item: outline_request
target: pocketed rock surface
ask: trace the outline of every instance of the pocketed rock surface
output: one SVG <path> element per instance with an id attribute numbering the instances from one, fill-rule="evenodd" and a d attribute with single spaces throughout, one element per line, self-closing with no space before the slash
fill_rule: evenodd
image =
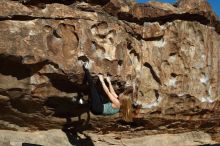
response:
<path id="1" fill-rule="evenodd" d="M 84 133 L 82 135 L 91 136 L 92 141 L 108 141 L 99 139 L 99 135 L 113 134 L 117 141 L 114 145 L 119 145 L 119 135 L 124 135 L 121 145 L 134 145 L 130 140 L 141 141 L 140 145 L 151 145 L 151 140 L 142 141 L 137 139 L 154 139 L 156 142 L 158 138 L 167 139 L 167 145 L 178 143 L 197 145 L 220 142 L 220 130 L 219 126 L 220 114 L 219 100 L 220 96 L 220 22 L 208 3 L 204 0 L 182 0 L 174 4 L 151 2 L 139 5 L 132 0 L 85 0 L 77 1 L 58 0 L 54 1 L 50 0 L 0 0 L 0 7 L 0 129 L 5 130 L 0 132 L 0 136 L 13 131 L 23 132 L 32 131 L 33 135 L 37 132 L 48 133 L 40 130 L 62 129 L 73 125 L 72 131 Z M 110 74 L 114 88 L 119 94 L 128 86 L 136 86 L 138 97 L 133 100 L 142 106 L 137 119 L 132 123 L 123 123 L 118 115 L 109 117 L 97 116 L 89 114 L 88 95 L 88 88 L 84 81 L 84 73 L 82 63 L 89 60 L 89 68 L 92 74 L 94 82 L 98 84 L 97 73 Z M 4 141 L 5 137 L 1 137 L 0 141 L 7 144 L 10 140 Z M 79 98 L 84 100 L 84 104 L 79 104 Z M 162 140 L 161 145 L 166 143 Z M 194 137 L 190 135 L 199 135 Z"/>

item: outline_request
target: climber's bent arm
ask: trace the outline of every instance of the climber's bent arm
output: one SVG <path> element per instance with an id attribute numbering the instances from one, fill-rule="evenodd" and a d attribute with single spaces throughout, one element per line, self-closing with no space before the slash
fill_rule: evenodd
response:
<path id="1" fill-rule="evenodd" d="M 115 91 L 112 85 L 109 77 L 106 78 L 109 85 L 109 88 L 112 95 L 116 98 L 118 98 L 118 96 Z"/>
<path id="2" fill-rule="evenodd" d="M 115 97 L 109 90 L 105 83 L 102 75 L 99 75 L 99 79 L 101 82 L 103 88 L 105 92 L 106 93 L 113 104 L 115 108 L 119 108 L 120 107 L 120 103 L 118 99 L 116 98 Z"/>

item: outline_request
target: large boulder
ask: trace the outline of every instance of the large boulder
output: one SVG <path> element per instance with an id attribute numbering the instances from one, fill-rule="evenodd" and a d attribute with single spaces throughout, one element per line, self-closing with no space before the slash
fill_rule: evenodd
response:
<path id="1" fill-rule="evenodd" d="M 142 117 L 154 116 L 176 118 L 187 120 L 194 119 L 207 121 L 209 116 L 218 127 L 220 125 L 213 120 L 218 117 L 214 112 L 219 113 L 220 77 L 220 30 L 219 21 L 206 1 L 187 1 L 183 0 L 173 5 L 164 3 L 154 2 L 143 4 L 137 4 L 133 1 L 115 0 L 106 1 L 100 4 L 95 1 L 72 1 L 68 3 L 61 1 L 54 3 L 50 1 L 19 1 L 1 0 L 0 5 L 0 104 L 0 128 L 16 130 L 31 130 L 57 128 L 63 126 L 66 122 L 65 118 L 77 117 L 86 112 L 85 118 L 89 118 L 88 91 L 88 87 L 83 82 L 84 73 L 82 67 L 82 61 L 89 61 L 90 70 L 96 82 L 98 73 L 107 73 L 111 75 L 114 87 L 119 93 L 125 89 L 127 85 L 136 85 L 138 89 L 138 97 L 135 101 L 143 106 L 141 111 Z M 80 97 L 85 101 L 83 105 L 77 104 Z M 100 116 L 92 120 L 99 122 Z M 109 118 L 115 120 L 118 116 Z"/>

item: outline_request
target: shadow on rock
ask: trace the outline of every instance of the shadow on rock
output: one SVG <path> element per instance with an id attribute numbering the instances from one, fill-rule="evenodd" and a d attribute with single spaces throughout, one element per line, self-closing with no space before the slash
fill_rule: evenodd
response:
<path id="1" fill-rule="evenodd" d="M 52 108 L 53 114 L 51 115 L 57 117 L 62 118 L 66 118 L 66 124 L 63 126 L 62 131 L 65 132 L 66 135 L 69 141 L 72 145 L 81 146 L 94 146 L 94 145 L 90 137 L 83 134 L 82 133 L 83 131 L 88 129 L 89 127 L 90 114 L 89 105 L 88 103 L 80 104 L 77 102 L 75 102 L 71 101 L 71 99 L 67 97 L 49 97 L 46 103 L 46 106 Z M 78 119 L 72 120 L 75 118 L 73 117 L 78 117 Z"/>
<path id="2" fill-rule="evenodd" d="M 83 131 L 87 129 L 88 127 L 88 125 L 83 125 L 82 123 L 84 122 L 78 121 L 76 122 L 72 122 L 71 124 L 69 123 L 65 124 L 63 128 L 62 127 L 63 132 L 65 132 L 70 143 L 75 146 L 94 146 L 92 139 L 88 136 L 83 134 Z M 81 123 L 82 125 L 80 125 Z"/>
<path id="3" fill-rule="evenodd" d="M 70 123 L 72 117 L 78 117 L 78 120 L 81 121 L 82 116 L 82 114 L 85 119 L 85 123 L 83 124 L 88 124 L 90 119 L 90 112 L 89 105 L 88 103 L 82 104 L 77 103 L 79 102 L 72 102 L 70 98 L 64 97 L 49 97 L 46 103 L 46 106 L 52 108 L 53 112 L 52 116 L 63 118 L 65 118 L 67 119 L 67 123 Z M 86 117 L 85 115 L 86 113 Z"/>
<path id="4" fill-rule="evenodd" d="M 26 143 L 22 143 L 22 146 L 43 146 L 41 145 L 34 144 Z"/>

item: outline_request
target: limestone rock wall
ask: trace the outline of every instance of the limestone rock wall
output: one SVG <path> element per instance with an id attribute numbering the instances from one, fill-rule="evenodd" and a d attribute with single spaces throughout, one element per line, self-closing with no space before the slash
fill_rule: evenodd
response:
<path id="1" fill-rule="evenodd" d="M 138 89 L 138 103 L 142 104 L 143 108 L 152 108 L 160 105 L 161 101 L 170 96 L 178 98 L 190 97 L 202 102 L 212 102 L 219 99 L 220 91 L 220 28 L 219 21 L 207 3 L 202 0 L 196 0 L 190 1 L 182 0 L 175 5 L 152 2 L 145 4 L 137 4 L 133 1 L 113 0 L 100 3 L 93 1 L 59 1 L 54 2 L 48 1 L 22 1 L 0 0 L 0 107 L 0 127 L 8 129 L 30 128 L 35 129 L 48 129 L 62 125 L 65 121 L 64 117 L 76 116 L 88 111 L 88 105 L 80 106 L 77 103 L 78 98 L 82 96 L 86 99 L 88 93 L 87 88 L 83 81 L 82 61 L 89 60 L 91 71 L 96 81 L 95 75 L 99 73 L 110 73 L 116 90 L 121 91 L 128 85 L 136 85 Z"/>

